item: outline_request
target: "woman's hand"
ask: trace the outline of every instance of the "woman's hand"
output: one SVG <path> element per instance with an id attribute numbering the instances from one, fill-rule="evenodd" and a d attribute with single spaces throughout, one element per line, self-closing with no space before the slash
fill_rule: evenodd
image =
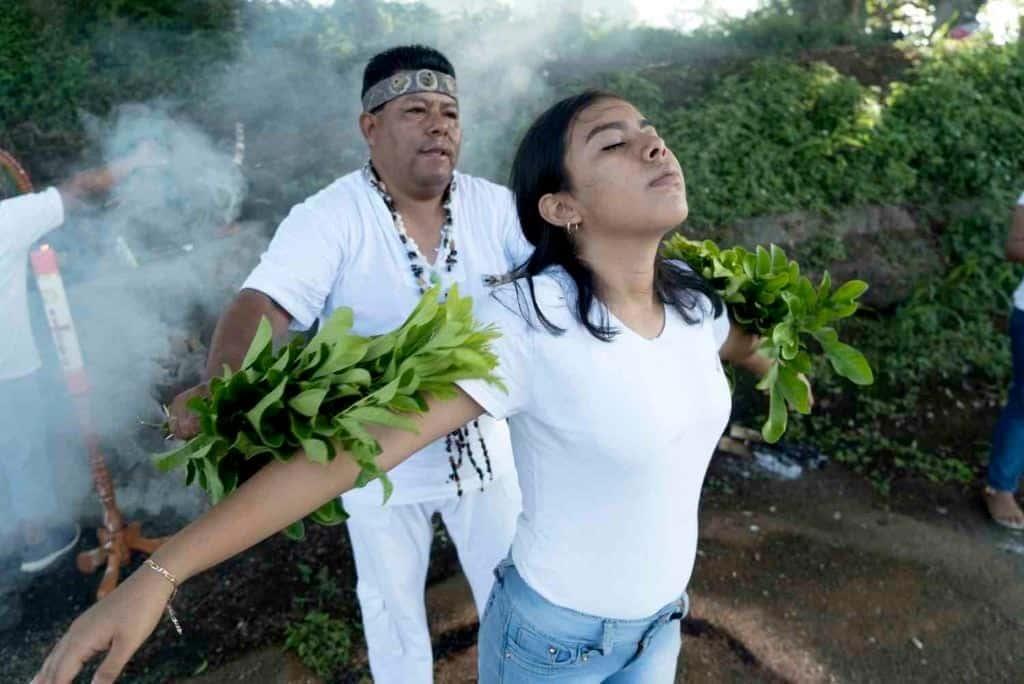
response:
<path id="1" fill-rule="evenodd" d="M 157 573 L 144 567 L 138 570 L 114 591 L 77 618 L 47 658 L 32 684 L 71 684 L 85 663 L 104 652 L 108 653 L 92 680 L 93 684 L 110 684 L 116 680 L 131 657 L 151 634 L 160 620 L 173 590 L 172 585 Z"/>

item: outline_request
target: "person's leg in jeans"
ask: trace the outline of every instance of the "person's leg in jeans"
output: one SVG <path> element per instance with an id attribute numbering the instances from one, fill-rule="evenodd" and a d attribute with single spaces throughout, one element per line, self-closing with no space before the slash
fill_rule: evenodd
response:
<path id="1" fill-rule="evenodd" d="M 996 425 L 987 476 L 986 503 L 995 522 L 1017 529 L 1024 529 L 1024 513 L 1014 499 L 1024 468 L 1024 312 L 1014 307 L 1010 320 L 1010 329 L 1013 375 L 1007 402 Z"/>
<path id="2" fill-rule="evenodd" d="M 461 496 L 442 505 L 440 511 L 445 525 L 456 548 L 462 569 L 470 585 L 478 613 L 482 614 L 494 581 L 494 570 L 498 563 L 507 556 L 515 529 L 515 521 L 521 509 L 521 501 L 517 482 L 514 473 L 492 482 L 482 491 L 469 489 Z"/>
<path id="3" fill-rule="evenodd" d="M 674 618 L 659 625 L 635 660 L 621 670 L 605 680 L 604 684 L 671 684 L 675 681 L 681 647 L 681 624 L 679 618 Z"/>
<path id="4" fill-rule="evenodd" d="M 433 680 L 432 650 L 425 608 L 425 586 L 433 531 L 431 520 L 434 508 L 425 504 L 408 504 L 389 506 L 358 506 L 345 502 L 350 517 L 347 522 L 357 573 L 356 593 L 361 609 L 371 671 L 375 684 L 430 684 Z"/>

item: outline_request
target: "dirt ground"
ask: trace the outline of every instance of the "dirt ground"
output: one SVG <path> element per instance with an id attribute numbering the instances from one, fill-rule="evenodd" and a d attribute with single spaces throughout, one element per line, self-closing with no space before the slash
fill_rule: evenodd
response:
<path id="1" fill-rule="evenodd" d="M 986 520 L 976 492 L 921 483 L 898 485 L 887 499 L 877 495 L 866 482 L 833 465 L 791 481 L 744 478 L 736 473 L 734 456 L 719 456 L 704 492 L 700 548 L 691 589 L 692 613 L 683 624 L 684 640 L 678 682 L 1024 682 L 1024 535 L 1001 531 Z M 296 662 L 281 654 L 285 623 L 305 613 L 293 598 L 307 591 L 296 565 L 326 566 L 340 589 L 331 613 L 358 624 L 351 559 L 343 527 L 314 530 L 301 545 L 277 537 L 184 587 L 178 602 L 188 634 L 180 641 L 165 623 L 134 660 L 125 682 L 317 682 Z M 0 682 L 26 682 L 53 640 L 88 603 L 93 584 L 67 563 L 55 572 L 36 579 L 19 590 L 25 614 L 18 627 L 0 632 Z M 475 615 L 464 579 L 458 573 L 453 550 L 441 534 L 435 546 L 428 592 L 439 684 L 475 681 Z M 352 666 L 333 681 L 368 681 L 361 644 L 356 643 Z"/>

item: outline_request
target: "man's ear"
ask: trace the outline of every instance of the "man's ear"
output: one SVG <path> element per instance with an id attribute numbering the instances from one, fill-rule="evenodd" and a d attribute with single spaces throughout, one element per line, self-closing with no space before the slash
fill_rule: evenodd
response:
<path id="1" fill-rule="evenodd" d="M 575 205 L 575 201 L 567 192 L 547 193 L 538 200 L 538 210 L 542 218 L 549 223 L 563 228 L 569 224 L 580 224 L 582 219 Z"/>
<path id="2" fill-rule="evenodd" d="M 364 112 L 359 115 L 358 123 L 361 132 L 368 146 L 372 148 L 375 142 L 375 135 L 378 122 L 375 114 Z"/>

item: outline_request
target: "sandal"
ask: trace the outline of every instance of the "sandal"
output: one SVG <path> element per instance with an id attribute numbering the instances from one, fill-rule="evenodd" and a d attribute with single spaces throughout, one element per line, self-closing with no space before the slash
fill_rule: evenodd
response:
<path id="1" fill-rule="evenodd" d="M 989 515 L 995 523 L 1005 528 L 1016 531 L 1024 531 L 1024 514 L 1010 492 L 1000 492 L 987 485 L 984 489 L 984 496 Z M 1005 510 L 995 510 L 995 506 L 1001 506 L 1005 503 L 995 498 L 999 494 L 1009 494 L 1009 501 L 1012 506 L 1006 503 Z"/>

